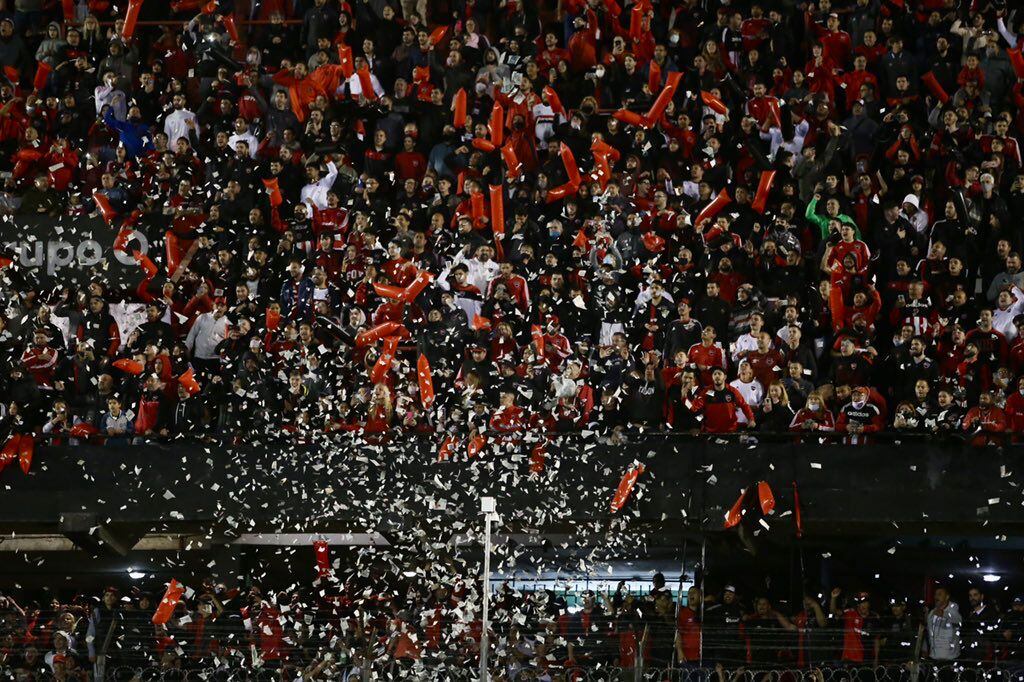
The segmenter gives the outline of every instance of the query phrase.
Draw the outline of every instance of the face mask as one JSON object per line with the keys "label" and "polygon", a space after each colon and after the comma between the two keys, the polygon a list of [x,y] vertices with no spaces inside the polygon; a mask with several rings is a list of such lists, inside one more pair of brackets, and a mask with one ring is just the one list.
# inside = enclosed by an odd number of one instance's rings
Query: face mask
{"label": "face mask", "polygon": [[560,232],[556,231],[550,231],[549,234],[552,239],[558,239],[560,236]]}
{"label": "face mask", "polygon": [[807,407],[811,411],[816,412],[820,410],[821,406],[820,404],[816,403],[808,403]]}
{"label": "face mask", "polygon": [[864,407],[866,403],[866,401],[853,401],[852,405],[857,409],[860,409]]}
{"label": "face mask", "polygon": [[680,38],[678,34],[672,34],[669,39],[671,44],[675,45],[679,43]]}
{"label": "face mask", "polygon": [[982,183],[982,187],[985,192],[990,191],[994,188],[994,184],[992,183]]}

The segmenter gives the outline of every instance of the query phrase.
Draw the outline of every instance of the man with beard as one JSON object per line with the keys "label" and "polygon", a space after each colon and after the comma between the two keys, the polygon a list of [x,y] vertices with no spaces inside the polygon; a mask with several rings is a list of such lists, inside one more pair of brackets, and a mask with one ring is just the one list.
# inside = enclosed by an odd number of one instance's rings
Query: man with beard
{"label": "man with beard", "polygon": [[704,640],[706,652],[706,658],[715,663],[721,664],[727,668],[746,663],[746,648],[741,636],[740,624],[743,620],[744,614],[738,598],[736,588],[730,584],[724,588],[722,602],[705,607],[704,616]]}
{"label": "man with beard", "polygon": [[995,645],[999,623],[999,614],[994,606],[987,601],[984,593],[976,587],[972,587],[968,593],[970,608],[964,619],[962,635],[964,659],[979,662],[991,662],[995,655]]}

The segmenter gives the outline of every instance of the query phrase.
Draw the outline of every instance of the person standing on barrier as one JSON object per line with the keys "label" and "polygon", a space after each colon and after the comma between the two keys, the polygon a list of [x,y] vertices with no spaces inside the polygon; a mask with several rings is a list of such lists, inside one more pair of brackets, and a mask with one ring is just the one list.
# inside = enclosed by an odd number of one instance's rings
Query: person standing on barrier
{"label": "person standing on barrier", "polygon": [[963,636],[963,659],[977,662],[992,662],[996,656],[994,648],[999,622],[999,614],[995,606],[988,601],[985,594],[975,586],[968,591],[968,597],[970,608],[964,619]]}
{"label": "person standing on barrier", "polygon": [[713,663],[720,663],[727,668],[746,664],[746,646],[742,639],[740,627],[744,616],[737,594],[736,587],[728,584],[724,589],[721,602],[706,607],[704,625],[705,659]]}
{"label": "person standing on barrier", "polygon": [[874,666],[903,665],[909,663],[914,659],[915,651],[915,644],[918,634],[918,625],[908,608],[908,600],[900,595],[891,599],[889,603],[889,613],[881,617],[878,632],[874,646]]}
{"label": "person standing on barrier", "polygon": [[926,626],[928,635],[929,657],[934,661],[953,661],[959,659],[961,652],[961,643],[960,634],[962,623],[962,618],[957,604],[951,601],[948,588],[938,587],[935,591],[935,605],[928,613]]}
{"label": "person standing on barrier", "polygon": [[853,607],[840,610],[839,600],[843,590],[838,587],[831,591],[830,610],[832,616],[839,623],[843,633],[841,661],[851,664],[863,664],[870,660],[869,655],[874,653],[874,635],[877,629],[878,616],[871,610],[870,595],[865,592],[858,593],[852,598]]}

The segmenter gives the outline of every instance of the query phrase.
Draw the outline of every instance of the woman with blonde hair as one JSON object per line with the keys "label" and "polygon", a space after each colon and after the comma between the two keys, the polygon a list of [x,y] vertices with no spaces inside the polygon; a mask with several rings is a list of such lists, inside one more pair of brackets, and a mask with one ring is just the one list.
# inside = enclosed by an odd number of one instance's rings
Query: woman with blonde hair
{"label": "woman with blonde hair", "polygon": [[770,384],[767,393],[758,410],[756,420],[759,430],[763,432],[777,432],[782,433],[788,431],[795,415],[790,403],[785,386],[781,382],[777,381]]}

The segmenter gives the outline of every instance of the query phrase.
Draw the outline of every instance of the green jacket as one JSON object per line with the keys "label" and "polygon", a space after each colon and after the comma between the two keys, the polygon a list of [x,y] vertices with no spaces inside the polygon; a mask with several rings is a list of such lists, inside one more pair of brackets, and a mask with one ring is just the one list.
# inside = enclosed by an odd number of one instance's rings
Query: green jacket
{"label": "green jacket", "polygon": [[[818,199],[813,197],[808,203],[805,213],[805,218],[818,227],[821,233],[822,240],[829,238],[829,229],[828,224],[831,218],[817,214],[816,210]],[[853,218],[845,214],[839,214],[834,218],[843,223],[848,224],[854,229],[857,239],[861,239],[861,234],[858,226]]]}

